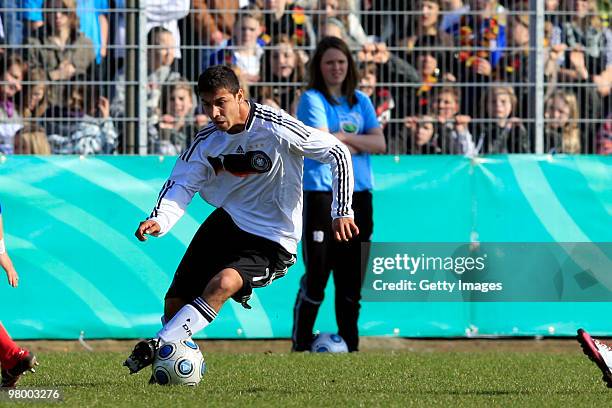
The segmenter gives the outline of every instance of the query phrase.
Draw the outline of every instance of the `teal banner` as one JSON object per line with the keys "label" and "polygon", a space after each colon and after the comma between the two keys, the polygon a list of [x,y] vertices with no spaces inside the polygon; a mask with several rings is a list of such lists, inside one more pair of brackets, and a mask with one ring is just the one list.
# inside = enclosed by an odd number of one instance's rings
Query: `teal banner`
{"label": "teal banner", "polygon": [[[132,235],[139,222],[147,216],[176,158],[114,156],[85,158],[72,156],[30,157],[0,157],[0,202],[4,221],[6,245],[21,278],[18,289],[0,285],[0,319],[15,338],[75,339],[83,332],[86,338],[131,338],[152,336],[159,328],[164,296],[175,269],[194,233],[212,209],[196,196],[187,213],[167,236],[141,243]],[[540,156],[516,155],[470,159],[454,156],[383,156],[373,158],[376,185],[374,193],[375,243],[452,243],[484,245],[490,243],[612,243],[612,157],[592,156]],[[488,298],[459,301],[455,299],[385,299],[364,297],[359,329],[363,335],[424,337],[534,335],[573,335],[577,327],[584,326],[596,334],[612,334],[609,316],[612,309],[604,291],[594,291],[594,299],[531,298],[494,301]],[[217,320],[200,336],[214,338],[267,338],[291,336],[292,310],[303,266],[300,260],[285,277],[256,292],[249,311],[233,301],[225,305]],[[585,278],[571,283],[607,286],[612,270],[590,273],[610,261],[610,252],[602,251],[601,265],[572,265],[572,272]],[[333,287],[331,281],[315,327],[321,331],[336,331],[333,307]]]}

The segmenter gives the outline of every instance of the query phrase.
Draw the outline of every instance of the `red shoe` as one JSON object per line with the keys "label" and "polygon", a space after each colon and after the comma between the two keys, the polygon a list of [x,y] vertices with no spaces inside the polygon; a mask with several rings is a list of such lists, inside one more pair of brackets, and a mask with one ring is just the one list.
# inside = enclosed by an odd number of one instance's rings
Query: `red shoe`
{"label": "red shoe", "polygon": [[31,353],[22,348],[19,354],[17,363],[13,367],[9,369],[2,369],[1,374],[1,387],[6,387],[11,388],[15,386],[21,375],[28,371],[35,372],[35,368],[38,364],[36,357]]}
{"label": "red shoe", "polygon": [[603,380],[606,384],[608,388],[612,388],[612,372],[611,368],[612,364],[612,348],[604,343],[592,338],[587,332],[580,328],[577,332],[577,341],[581,344],[584,354],[588,356],[597,366],[603,374]]}

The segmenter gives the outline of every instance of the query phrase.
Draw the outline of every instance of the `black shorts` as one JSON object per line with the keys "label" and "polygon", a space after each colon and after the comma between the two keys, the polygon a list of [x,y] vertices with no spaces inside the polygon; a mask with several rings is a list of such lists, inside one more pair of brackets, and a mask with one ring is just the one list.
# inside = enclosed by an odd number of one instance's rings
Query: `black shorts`
{"label": "black shorts", "polygon": [[244,231],[237,226],[226,211],[220,208],[214,211],[205,221],[197,231],[179,265],[176,271],[171,285],[166,294],[165,298],[180,298],[189,303],[197,296],[201,296],[205,288],[212,278],[222,270],[226,268],[233,268],[239,272],[243,280],[243,287],[231,298],[250,309],[247,302],[252,293],[252,289],[265,286],[286,274],[289,267],[295,263],[296,257],[284,249],[280,244]]}

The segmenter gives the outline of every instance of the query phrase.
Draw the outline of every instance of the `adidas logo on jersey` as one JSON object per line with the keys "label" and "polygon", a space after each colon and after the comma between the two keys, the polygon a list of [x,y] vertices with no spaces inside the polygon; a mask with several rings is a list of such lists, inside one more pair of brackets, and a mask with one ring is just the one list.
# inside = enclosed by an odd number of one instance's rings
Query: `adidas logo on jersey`
{"label": "adidas logo on jersey", "polygon": [[239,145],[236,151],[236,153],[240,154],[244,154],[245,153],[242,146],[240,145]]}

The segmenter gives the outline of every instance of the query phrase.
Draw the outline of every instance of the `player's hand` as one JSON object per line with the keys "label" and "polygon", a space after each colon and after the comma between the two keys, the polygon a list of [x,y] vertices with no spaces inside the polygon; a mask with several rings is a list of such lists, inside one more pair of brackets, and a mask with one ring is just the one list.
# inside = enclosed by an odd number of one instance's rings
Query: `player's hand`
{"label": "player's hand", "polygon": [[332,221],[332,229],[334,233],[334,237],[336,241],[347,242],[351,239],[355,237],[359,234],[359,229],[355,223],[353,218],[344,217],[342,218],[337,218]]}
{"label": "player's hand", "polygon": [[14,268],[9,268],[6,273],[7,273],[8,282],[10,286],[14,287],[14,288],[18,286],[18,282],[19,278],[17,273]]}
{"label": "player's hand", "polygon": [[147,220],[140,223],[138,228],[135,233],[135,236],[141,241],[146,241],[147,239],[146,235],[157,236],[161,230],[160,226],[156,221],[152,220]]}

